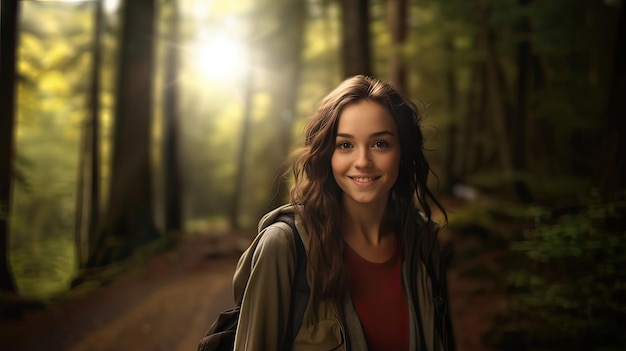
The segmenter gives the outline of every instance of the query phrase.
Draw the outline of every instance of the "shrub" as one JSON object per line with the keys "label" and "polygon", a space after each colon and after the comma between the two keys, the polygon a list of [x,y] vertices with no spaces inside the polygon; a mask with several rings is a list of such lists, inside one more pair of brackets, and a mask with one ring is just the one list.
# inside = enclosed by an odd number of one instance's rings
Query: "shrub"
{"label": "shrub", "polygon": [[514,293],[512,300],[512,316],[517,329],[525,332],[527,345],[534,348],[544,348],[557,345],[576,345],[575,349],[624,349],[626,341],[621,330],[626,323],[626,233],[624,220],[626,212],[626,197],[623,192],[611,199],[605,199],[594,193],[581,199],[579,203],[565,208],[556,208],[533,212],[529,219],[536,223],[526,232],[523,240],[512,243],[511,250],[524,254],[521,264],[507,276],[508,285]]}

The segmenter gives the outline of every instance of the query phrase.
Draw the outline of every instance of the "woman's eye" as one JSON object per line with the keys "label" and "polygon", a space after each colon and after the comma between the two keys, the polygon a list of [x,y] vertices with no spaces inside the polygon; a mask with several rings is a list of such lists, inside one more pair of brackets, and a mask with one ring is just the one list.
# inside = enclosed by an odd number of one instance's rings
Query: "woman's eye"
{"label": "woman's eye", "polygon": [[337,148],[340,149],[347,149],[351,148],[351,145],[349,143],[345,142],[341,142],[337,144]]}
{"label": "woman's eye", "polygon": [[386,141],[380,140],[373,143],[373,147],[378,148],[385,148],[389,145]]}

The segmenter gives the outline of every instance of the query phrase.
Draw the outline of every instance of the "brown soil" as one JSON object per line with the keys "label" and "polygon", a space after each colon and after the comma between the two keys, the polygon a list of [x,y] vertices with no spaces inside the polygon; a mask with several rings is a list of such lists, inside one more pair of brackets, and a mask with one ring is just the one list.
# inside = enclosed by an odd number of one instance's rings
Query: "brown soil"
{"label": "brown soil", "polygon": [[[478,258],[470,262],[454,263],[448,273],[450,307],[455,337],[458,351],[491,351],[495,348],[488,344],[485,337],[493,329],[495,317],[505,314],[505,296],[498,284],[492,278],[472,276],[466,273],[476,267],[498,271],[501,267],[494,267],[501,253],[497,252],[485,252]],[[463,242],[464,248],[457,248],[458,252],[471,247],[476,247],[471,243]]]}
{"label": "brown soil", "polygon": [[[175,250],[158,256],[150,260],[145,269],[78,299],[53,306],[47,309],[28,311],[19,321],[0,321],[0,350],[23,351],[29,350],[68,351],[175,350],[184,351],[195,350],[199,339],[221,311],[233,305],[231,282],[238,255],[231,243],[216,249],[220,241],[211,236],[197,235],[187,239]],[[498,301],[503,300],[489,281],[465,277],[462,273],[466,266],[453,263],[449,272],[450,304],[458,350],[491,351],[482,340],[499,308]],[[464,239],[447,236],[454,244],[457,257],[459,252],[473,246]],[[485,262],[491,260],[487,255],[480,255]]]}
{"label": "brown soil", "polygon": [[85,351],[142,350],[195,350],[199,340],[220,311],[233,305],[231,283],[237,257],[230,249],[216,251],[216,239],[209,236],[195,236],[186,240],[175,250],[155,257],[149,261],[145,268],[82,298],[52,306],[46,310],[28,311],[20,321],[0,321],[0,350],[22,351],[33,350]]}

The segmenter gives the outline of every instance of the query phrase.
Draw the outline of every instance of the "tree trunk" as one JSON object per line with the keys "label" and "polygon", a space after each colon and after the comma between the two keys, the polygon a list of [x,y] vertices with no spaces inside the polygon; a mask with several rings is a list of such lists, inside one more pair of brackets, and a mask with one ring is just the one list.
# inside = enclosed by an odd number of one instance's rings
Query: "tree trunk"
{"label": "tree trunk", "polygon": [[511,150],[506,124],[507,118],[507,110],[504,99],[502,78],[497,57],[495,33],[493,29],[488,25],[489,9],[481,0],[481,13],[482,17],[480,21],[481,29],[481,38],[487,51],[486,62],[486,78],[488,98],[489,114],[491,115],[493,128],[496,143],[496,151],[504,182],[505,187],[512,185],[513,177],[512,171]]}
{"label": "tree trunk", "polygon": [[165,74],[166,87],[164,113],[164,139],[165,179],[164,183],[165,189],[165,228],[166,234],[176,233],[182,231],[183,227],[183,219],[181,197],[180,163],[179,152],[179,129],[178,92],[179,53],[178,49],[179,37],[179,24],[178,1],[172,0],[170,3],[171,8],[170,19],[170,29],[169,38],[167,46]]}
{"label": "tree trunk", "polygon": [[[329,11],[330,5],[335,2],[331,0],[322,0],[321,2],[323,23],[323,36],[331,36],[336,35],[334,29],[335,20],[330,10]],[[336,65],[334,57],[328,59],[324,59],[325,66],[324,73],[324,85],[328,91],[332,90],[336,84],[336,79],[334,74]],[[325,50],[332,52],[334,52],[335,49],[331,41],[325,41]]]}
{"label": "tree trunk", "polygon": [[91,95],[93,119],[91,129],[91,171],[90,176],[91,180],[90,189],[90,213],[88,237],[90,253],[95,246],[97,229],[100,220],[101,210],[101,194],[100,190],[101,186],[101,180],[100,173],[101,167],[100,148],[101,144],[100,139],[100,83],[100,79],[102,40],[104,33],[104,5],[103,0],[100,0],[96,6],[96,22],[94,32],[97,40],[94,44],[94,59],[92,75],[92,88]]}
{"label": "tree trunk", "polygon": [[390,0],[388,3],[388,21],[389,31],[391,35],[392,49],[393,51],[390,60],[389,74],[390,80],[399,91],[408,94],[406,64],[403,47],[405,43],[407,35],[407,0]]}
{"label": "tree trunk", "polygon": [[[486,91],[485,64],[482,62],[474,62],[470,75],[470,86],[468,90],[467,101],[466,122],[464,130],[462,143],[463,147],[459,149],[461,162],[460,173],[464,175],[469,174],[477,170],[483,158],[483,150],[481,134],[485,133],[483,120],[486,110]],[[480,41],[476,40],[477,45],[479,45],[478,49],[480,49]]]}
{"label": "tree trunk", "polygon": [[254,75],[252,67],[248,67],[245,84],[242,122],[240,140],[240,144],[237,157],[237,165],[235,177],[233,200],[230,210],[229,216],[229,220],[232,228],[236,229],[240,229],[239,219],[240,207],[240,201],[243,194],[244,183],[248,151],[248,143],[250,136],[250,127],[252,115],[252,109],[254,90]]}
{"label": "tree trunk", "polygon": [[93,45],[92,53],[91,82],[88,104],[90,115],[83,123],[79,160],[79,169],[77,187],[76,224],[75,222],[77,255],[80,268],[85,268],[89,257],[89,253],[94,246],[96,225],[99,217],[100,183],[99,131],[100,115],[100,78],[103,7],[101,0],[94,3],[94,4]]}
{"label": "tree trunk", "polygon": [[342,60],[344,76],[349,77],[359,74],[368,75],[372,75],[372,71],[369,26],[370,19],[369,12],[369,0],[343,0],[342,15]]}
{"label": "tree trunk", "polygon": [[626,135],[626,124],[624,120],[626,113],[626,106],[624,102],[626,95],[626,4],[622,3],[619,12],[616,40],[614,48],[614,62],[611,87],[609,93],[606,116],[606,131],[600,135],[601,152],[598,156],[597,174],[595,178],[599,180],[602,192],[608,196],[626,188],[626,168],[624,157],[626,150],[624,139]]}
{"label": "tree trunk", "polygon": [[446,86],[448,105],[447,110],[449,117],[448,138],[448,143],[446,151],[445,174],[445,185],[448,193],[452,193],[452,188],[459,178],[458,164],[459,127],[459,123],[456,119],[458,109],[457,95],[458,97],[455,69],[451,59],[454,54],[454,46],[451,37],[446,37],[444,45],[447,57],[450,58],[447,65],[445,74],[446,80]]}
{"label": "tree trunk", "polygon": [[16,286],[10,269],[9,256],[9,214],[11,202],[14,150],[15,99],[16,55],[18,28],[18,4],[16,0],[3,0],[0,6],[0,74],[0,113],[0,290],[11,293],[16,293]]}
{"label": "tree trunk", "polygon": [[287,20],[284,40],[283,61],[285,82],[280,85],[282,91],[277,113],[278,136],[280,148],[278,152],[280,159],[276,167],[275,183],[271,193],[270,209],[275,208],[289,200],[289,190],[286,175],[288,170],[286,161],[292,142],[292,130],[294,121],[297,115],[297,99],[299,90],[301,70],[301,55],[303,47],[304,25],[306,18],[306,10],[305,1],[301,0],[293,1],[289,0],[288,5],[283,6],[279,12],[280,17]]}
{"label": "tree trunk", "polygon": [[153,204],[150,147],[152,120],[153,55],[155,0],[133,0],[126,2],[123,14],[119,75],[117,84],[117,97],[110,192],[106,217],[103,222],[95,251],[90,258],[89,267],[99,266],[129,257],[136,248],[157,238],[157,234],[153,219]]}
{"label": "tree trunk", "polygon": [[[517,102],[516,111],[512,120],[512,140],[511,144],[515,145],[512,156],[512,163],[515,170],[519,172],[526,170],[527,166],[526,157],[527,152],[526,148],[527,132],[527,101],[529,74],[531,66],[531,47],[530,38],[531,26],[528,16],[524,16],[520,21],[518,27],[518,34],[521,39],[517,46]],[[515,191],[519,200],[527,203],[532,201],[532,196],[525,182],[517,178],[514,182]],[[519,7],[528,7],[532,0],[518,0]]]}

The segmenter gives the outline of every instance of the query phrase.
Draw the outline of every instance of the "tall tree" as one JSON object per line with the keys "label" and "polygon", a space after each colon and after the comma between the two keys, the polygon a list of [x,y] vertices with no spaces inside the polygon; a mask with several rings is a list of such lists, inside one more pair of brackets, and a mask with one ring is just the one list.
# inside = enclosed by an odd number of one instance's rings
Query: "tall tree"
{"label": "tall tree", "polygon": [[166,87],[164,105],[164,146],[165,198],[164,202],[165,210],[165,229],[166,233],[180,232],[183,227],[183,219],[181,197],[181,189],[179,147],[179,121],[178,98],[179,76],[179,21],[178,0],[170,0],[170,6],[169,35],[166,54],[165,73]]}
{"label": "tall tree", "polygon": [[[451,194],[452,188],[457,181],[459,172],[456,166],[457,160],[457,150],[459,142],[459,123],[453,116],[457,116],[458,106],[458,95],[456,71],[451,59],[449,59],[446,66],[445,73],[445,81],[447,96],[447,111],[449,116],[448,137],[444,172],[446,189]],[[453,39],[450,35],[446,35],[444,39],[444,49],[448,58],[454,57],[454,48]]]}
{"label": "tall tree", "polygon": [[342,29],[342,59],[344,77],[348,77],[359,74],[368,75],[373,75],[372,66],[370,36],[369,26],[370,22],[370,0],[342,0],[342,19],[341,23]]}
{"label": "tall tree", "polygon": [[407,13],[408,9],[407,0],[390,0],[388,3],[388,24],[393,50],[390,60],[389,69],[389,74],[390,80],[401,92],[408,93],[407,86],[406,64],[403,52],[403,48],[406,41],[407,33]]}
{"label": "tall tree", "polygon": [[508,110],[506,104],[506,87],[503,81],[503,74],[498,59],[498,53],[496,48],[497,42],[495,30],[490,23],[492,12],[492,8],[487,4],[485,0],[479,0],[479,11],[480,39],[482,42],[482,47],[486,48],[486,77],[486,91],[488,98],[488,111],[492,119],[493,133],[497,144],[496,151],[504,182],[507,186],[512,185],[513,177],[512,171],[511,148],[509,139],[509,135],[506,123],[508,114]]}
{"label": "tall tree", "polygon": [[281,36],[281,56],[276,62],[281,65],[275,69],[282,71],[283,83],[275,85],[280,89],[279,95],[281,96],[276,107],[276,112],[278,131],[278,154],[280,158],[279,162],[276,166],[275,187],[271,194],[273,200],[269,202],[272,209],[288,200],[288,182],[285,178],[287,163],[285,162],[292,142],[292,130],[294,121],[297,115],[297,101],[299,89],[301,72],[301,57],[304,41],[304,26],[306,19],[306,2],[302,0],[290,0],[278,10],[278,17],[284,21],[282,33],[288,33]]}
{"label": "tall tree", "polygon": [[[486,134],[487,124],[485,120],[487,113],[486,64],[480,60],[472,64],[470,75],[470,86],[468,90],[467,98],[466,125],[464,130],[462,147],[458,148],[460,153],[459,158],[462,162],[459,174],[469,174],[477,171],[484,160],[486,151],[484,134]],[[481,42],[476,35],[476,45],[479,50],[481,46]]]}
{"label": "tall tree", "polygon": [[610,195],[619,189],[626,189],[626,165],[624,159],[626,152],[626,143],[624,139],[626,135],[626,124],[624,120],[626,113],[626,107],[623,102],[626,97],[626,4],[622,2],[619,13],[616,37],[613,56],[614,58],[612,80],[609,95],[606,116],[606,127],[601,136],[601,152],[598,158],[599,162],[597,169],[596,179],[599,179],[603,192]]}
{"label": "tall tree", "polygon": [[88,104],[89,117],[84,120],[80,150],[77,189],[76,226],[77,254],[80,267],[85,267],[89,258],[90,247],[94,247],[96,225],[98,221],[100,198],[100,155],[99,151],[100,147],[99,129],[100,119],[100,80],[103,7],[102,1],[95,1],[94,6],[93,37],[92,55],[91,84],[89,89]]}
{"label": "tall tree", "polygon": [[243,111],[242,118],[241,133],[239,139],[240,143],[237,153],[237,165],[234,183],[234,193],[232,197],[232,201],[229,216],[229,220],[232,227],[236,229],[240,228],[239,220],[240,206],[240,201],[243,195],[244,185],[244,177],[246,173],[247,167],[246,159],[248,154],[253,106],[255,87],[254,89],[255,79],[254,71],[249,62],[249,64],[245,73]]}
{"label": "tall tree", "polygon": [[[530,43],[531,26],[529,16],[525,15],[520,18],[517,28],[519,39],[517,46],[517,102],[514,116],[511,120],[512,140],[512,145],[515,145],[512,151],[512,164],[516,171],[522,171],[526,169],[527,165],[526,159],[527,119],[528,84],[532,61],[531,42]],[[531,201],[531,195],[529,190],[525,183],[518,178],[514,182],[515,189],[518,199],[527,202]],[[526,10],[533,0],[518,0],[518,4],[522,10]]]}
{"label": "tall tree", "polygon": [[15,106],[16,53],[18,24],[18,5],[17,0],[2,0],[0,10],[0,289],[9,292],[16,292],[16,286],[11,273],[9,261],[9,212],[11,201],[12,179],[13,173]]}
{"label": "tall tree", "polygon": [[103,220],[97,244],[89,261],[90,267],[103,265],[130,256],[135,248],[158,238],[153,218],[153,203],[150,148],[151,144],[153,72],[154,61],[153,54],[154,29],[156,6],[156,0],[133,0],[125,2],[123,12],[119,70],[117,82],[117,94],[111,178],[106,216]]}

